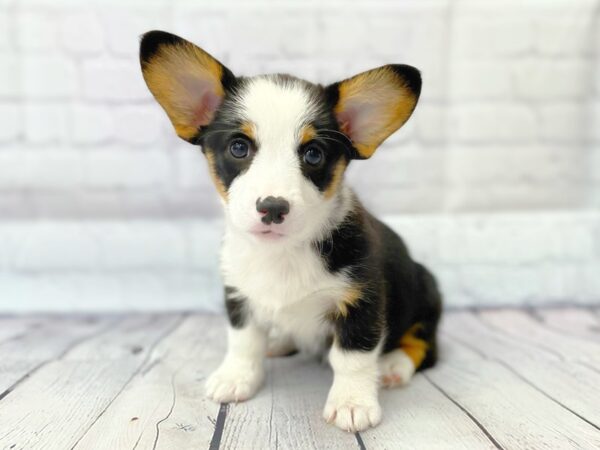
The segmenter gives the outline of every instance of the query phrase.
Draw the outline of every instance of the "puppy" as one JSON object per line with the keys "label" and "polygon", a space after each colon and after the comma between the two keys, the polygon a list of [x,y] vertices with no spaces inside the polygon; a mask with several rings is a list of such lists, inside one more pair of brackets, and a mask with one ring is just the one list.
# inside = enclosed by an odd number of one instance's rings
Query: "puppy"
{"label": "puppy", "polygon": [[229,319],[227,354],[219,368],[206,380],[206,395],[218,402],[242,401],[253,397],[264,379],[264,359],[267,353],[286,353],[294,349],[317,353],[327,351],[335,377],[323,410],[324,419],[346,431],[358,431],[379,424],[382,414],[378,399],[378,385],[390,387],[407,383],[415,371],[432,366],[436,360],[436,331],[441,312],[441,298],[432,275],[421,265],[412,260],[402,240],[387,226],[368,213],[342,179],[350,162],[370,158],[381,143],[409,119],[420,95],[421,79],[418,69],[405,65],[386,65],[324,87],[287,75],[238,77],[204,50],[177,36],[161,31],[150,31],[142,37],[140,51],[141,68],[149,90],[168,115],[179,137],[201,147],[224,208],[226,225],[222,244],[221,271],[225,286],[225,304]]}

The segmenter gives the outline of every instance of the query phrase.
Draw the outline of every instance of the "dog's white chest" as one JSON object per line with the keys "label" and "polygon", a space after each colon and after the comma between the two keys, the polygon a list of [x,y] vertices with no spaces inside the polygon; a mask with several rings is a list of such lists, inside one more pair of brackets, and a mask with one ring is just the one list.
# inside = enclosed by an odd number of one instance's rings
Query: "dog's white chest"
{"label": "dog's white chest", "polygon": [[309,245],[284,251],[276,246],[258,246],[240,242],[235,239],[225,239],[222,251],[222,270],[225,284],[234,287],[248,299],[251,315],[260,323],[270,327],[275,327],[281,332],[293,337],[297,345],[307,350],[316,350],[331,332],[331,326],[325,316],[334,310],[337,301],[343,296],[348,283],[343,275],[330,273],[324,266],[322,260]]}

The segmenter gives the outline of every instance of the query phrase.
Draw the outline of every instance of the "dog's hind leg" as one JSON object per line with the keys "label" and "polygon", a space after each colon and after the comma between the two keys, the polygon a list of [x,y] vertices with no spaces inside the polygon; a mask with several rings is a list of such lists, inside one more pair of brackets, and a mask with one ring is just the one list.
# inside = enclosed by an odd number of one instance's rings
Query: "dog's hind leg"
{"label": "dog's hind leg", "polygon": [[408,383],[417,369],[421,366],[427,353],[429,345],[426,341],[416,336],[416,330],[420,328],[420,324],[416,324],[404,335],[400,341],[399,348],[382,355],[379,360],[380,384],[385,387],[392,387],[404,385]]}
{"label": "dog's hind leg", "polygon": [[389,350],[379,357],[380,385],[387,387],[401,386],[409,382],[415,372],[433,366],[437,359],[437,348],[436,335],[442,307],[442,300],[434,278],[425,267],[417,263],[417,271],[419,283],[418,295],[420,308],[413,324],[410,328],[398,337],[394,335],[388,347]]}
{"label": "dog's hind leg", "polygon": [[296,345],[291,336],[283,333],[276,329],[272,329],[268,338],[267,357],[279,357],[290,356],[298,352]]}

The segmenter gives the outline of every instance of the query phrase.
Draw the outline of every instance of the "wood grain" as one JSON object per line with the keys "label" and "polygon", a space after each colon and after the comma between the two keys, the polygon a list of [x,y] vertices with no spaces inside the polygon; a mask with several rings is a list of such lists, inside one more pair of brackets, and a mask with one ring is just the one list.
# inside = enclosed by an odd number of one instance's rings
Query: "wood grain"
{"label": "wood grain", "polygon": [[120,392],[140,366],[154,345],[177,321],[177,317],[169,316],[154,317],[134,316],[119,322],[107,332],[100,334],[80,343],[64,355],[41,368],[31,377],[25,380],[9,395],[0,402],[0,448],[29,449],[70,449]]}
{"label": "wood grain", "polygon": [[558,308],[551,310],[524,310],[512,309],[447,313],[441,325],[439,365],[416,376],[406,388],[380,391],[384,417],[379,427],[353,436],[324,423],[321,413],[333,375],[328,366],[302,356],[269,359],[266,383],[254,399],[235,405],[218,405],[205,399],[204,380],[221,362],[226,342],[224,317],[197,315],[62,316],[0,317],[0,449],[185,449],[189,448],[230,449],[262,448],[327,449],[564,448],[600,448],[600,341],[596,338],[600,316],[590,309]]}
{"label": "wood grain", "polygon": [[558,355],[566,361],[600,362],[600,342],[593,341],[579,336],[567,335],[559,331],[550,328],[546,326],[532,315],[524,311],[510,309],[512,310],[502,310],[482,311],[479,315],[486,325],[493,327],[520,340],[554,353]]}
{"label": "wood grain", "polygon": [[600,341],[600,317],[588,308],[582,308],[569,307],[565,308],[552,308],[535,310],[534,314],[542,320],[545,325],[568,335],[574,335],[590,339],[596,341]]}
{"label": "wood grain", "polygon": [[355,435],[347,433],[327,424],[322,417],[322,412],[332,380],[332,372],[327,366],[316,361],[302,356],[269,359],[267,363],[267,381],[257,396],[250,401],[231,406],[228,415],[228,420],[223,437],[223,448],[232,449],[260,448],[327,449],[345,449],[360,448]]}
{"label": "wood grain", "polygon": [[590,425],[548,398],[500,363],[483,359],[473,364],[446,363],[426,372],[425,376],[456,402],[462,406],[498,444],[501,448],[598,448],[600,444],[600,432]]}
{"label": "wood grain", "polygon": [[203,387],[204,380],[212,368],[216,367],[224,349],[224,321],[221,317],[193,316],[187,318],[176,331],[160,344],[126,388],[94,426],[87,432],[76,448],[136,448],[140,449],[153,448],[163,449],[208,448],[213,434],[215,419],[220,406],[205,398]]}
{"label": "wood grain", "polygon": [[2,316],[0,319],[0,343],[7,340],[16,339],[21,337],[32,328],[40,324],[40,320],[33,317],[8,317]]}
{"label": "wood grain", "polygon": [[400,443],[402,448],[419,449],[496,449],[495,445],[473,421],[421,374],[417,374],[407,386],[395,389],[383,390],[379,393],[384,413],[384,419],[379,427],[361,434],[368,449],[395,449]]}
{"label": "wood grain", "polygon": [[565,360],[559,355],[536,347],[525,341],[504,333],[499,329],[487,326],[478,316],[470,313],[457,313],[452,316],[452,326],[443,328],[443,336],[449,338],[454,343],[474,350],[484,359],[499,362],[550,399],[600,428],[600,409],[591,399],[600,399],[600,374],[588,367]]}
{"label": "wood grain", "polygon": [[105,317],[90,318],[82,317],[52,317],[25,332],[20,327],[12,328],[13,331],[19,330],[18,334],[0,343],[0,399],[5,397],[24,379],[30,376],[46,364],[59,357],[77,344],[103,330],[116,320]]}

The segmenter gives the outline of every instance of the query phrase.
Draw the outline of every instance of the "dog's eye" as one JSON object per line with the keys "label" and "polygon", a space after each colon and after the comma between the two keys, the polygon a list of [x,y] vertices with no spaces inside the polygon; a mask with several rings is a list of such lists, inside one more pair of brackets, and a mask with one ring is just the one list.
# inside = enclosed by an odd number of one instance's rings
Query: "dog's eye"
{"label": "dog's eye", "polygon": [[248,156],[250,147],[249,143],[245,139],[238,138],[231,141],[229,148],[230,153],[236,158],[240,159],[244,158]]}
{"label": "dog's eye", "polygon": [[321,149],[316,146],[312,145],[306,148],[304,152],[304,161],[308,164],[312,166],[316,166],[320,164],[323,159],[323,153]]}

